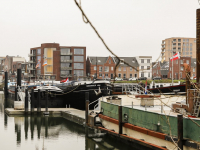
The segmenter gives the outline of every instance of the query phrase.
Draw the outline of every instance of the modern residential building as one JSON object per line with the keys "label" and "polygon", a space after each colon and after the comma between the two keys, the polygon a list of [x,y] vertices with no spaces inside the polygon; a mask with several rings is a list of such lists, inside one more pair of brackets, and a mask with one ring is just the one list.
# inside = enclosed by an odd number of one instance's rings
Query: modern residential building
{"label": "modern residential building", "polygon": [[[39,47],[35,47],[30,49],[29,60],[29,68],[28,66],[29,74],[29,78],[32,79],[42,79],[61,80],[67,78],[70,80],[79,78],[81,81],[86,75],[86,47],[72,46],[61,46],[57,43],[44,43]],[[38,67],[35,66],[38,64]]]}
{"label": "modern residential building", "polygon": [[136,58],[139,65],[139,76],[137,77],[147,77],[147,79],[152,79],[152,56],[137,56]]}
{"label": "modern residential building", "polygon": [[[116,57],[115,59],[116,65],[117,65],[119,61],[119,64],[120,65],[116,66],[116,72],[117,76],[124,79],[128,79],[133,77],[138,78],[139,74],[139,65],[137,59],[134,57],[119,57],[120,59],[120,63],[119,60]],[[129,66],[123,62],[129,63],[127,64],[131,65]],[[133,67],[130,67],[131,66]]]}
{"label": "modern residential building", "polygon": [[99,79],[103,79],[108,78],[113,79],[114,77],[115,60],[111,56],[107,57],[88,56],[87,59],[87,74],[88,76],[96,78],[97,77]]}
{"label": "modern residential building", "polygon": [[168,38],[164,40],[162,40],[161,49],[162,58],[162,62],[165,61],[169,61],[169,58],[176,53],[179,52],[181,57],[189,57],[196,58],[196,38],[192,38],[176,37],[171,37],[173,38]]}

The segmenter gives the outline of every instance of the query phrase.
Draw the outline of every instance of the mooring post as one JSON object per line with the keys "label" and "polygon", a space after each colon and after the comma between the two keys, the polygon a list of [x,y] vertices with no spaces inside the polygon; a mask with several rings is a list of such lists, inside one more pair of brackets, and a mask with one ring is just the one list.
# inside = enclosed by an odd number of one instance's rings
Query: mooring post
{"label": "mooring post", "polygon": [[46,90],[45,105],[45,110],[44,115],[49,115],[48,108],[48,90]]}
{"label": "mooring post", "polygon": [[15,101],[19,100],[17,98],[17,94],[18,90],[16,86],[15,89]]}
{"label": "mooring post", "polygon": [[17,88],[18,86],[21,87],[21,69],[17,69]]}
{"label": "mooring post", "polygon": [[5,99],[7,102],[8,94],[8,74],[6,70],[5,74],[4,87],[4,91]]}
{"label": "mooring post", "polygon": [[34,111],[34,101],[35,103],[34,96],[34,89],[32,89],[31,92],[31,112],[33,115]]}
{"label": "mooring post", "polygon": [[40,93],[40,89],[38,89],[37,102],[37,113],[40,113],[41,111],[41,102]]}
{"label": "mooring post", "polygon": [[28,112],[28,89],[25,89],[25,114],[29,113]]}
{"label": "mooring post", "polygon": [[88,125],[88,121],[89,107],[89,92],[86,92],[85,95],[85,101],[86,99],[85,108],[85,113],[86,125]]}
{"label": "mooring post", "polygon": [[119,128],[119,134],[122,134],[123,133],[122,129],[123,125],[122,120],[122,106],[118,106],[118,114]]}
{"label": "mooring post", "polygon": [[179,149],[183,150],[183,115],[182,114],[178,114],[177,116],[178,122],[178,148],[181,148]]}

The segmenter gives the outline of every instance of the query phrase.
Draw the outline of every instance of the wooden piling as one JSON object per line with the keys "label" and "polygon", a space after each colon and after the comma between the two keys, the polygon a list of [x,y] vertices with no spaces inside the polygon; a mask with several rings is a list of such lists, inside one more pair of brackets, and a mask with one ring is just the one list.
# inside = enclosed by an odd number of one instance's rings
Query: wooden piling
{"label": "wooden piling", "polygon": [[21,88],[21,69],[17,69],[17,87],[20,86]]}
{"label": "wooden piling", "polygon": [[19,100],[17,98],[17,94],[18,90],[16,86],[15,89],[15,101]]}
{"label": "wooden piling", "polygon": [[85,115],[86,123],[86,127],[88,125],[88,121],[89,107],[89,92],[86,92],[85,95],[85,101],[86,99],[85,106]]}
{"label": "wooden piling", "polygon": [[38,89],[37,102],[37,113],[40,113],[41,111],[41,102],[40,93],[40,89]]}
{"label": "wooden piling", "polygon": [[8,94],[8,72],[5,72],[5,76],[4,85],[4,93],[5,99],[7,102]]}
{"label": "wooden piling", "polygon": [[123,133],[122,129],[123,125],[122,120],[122,106],[118,106],[118,113],[119,127],[119,134],[122,134]]}
{"label": "wooden piling", "polygon": [[31,114],[35,113],[34,112],[34,101],[35,103],[34,94],[34,89],[32,89],[31,92]]}
{"label": "wooden piling", "polygon": [[183,115],[182,114],[178,114],[177,116],[178,126],[178,147],[182,150],[183,150]]}
{"label": "wooden piling", "polygon": [[25,106],[24,104],[25,108],[25,114],[29,113],[28,112],[28,89],[25,89]]}

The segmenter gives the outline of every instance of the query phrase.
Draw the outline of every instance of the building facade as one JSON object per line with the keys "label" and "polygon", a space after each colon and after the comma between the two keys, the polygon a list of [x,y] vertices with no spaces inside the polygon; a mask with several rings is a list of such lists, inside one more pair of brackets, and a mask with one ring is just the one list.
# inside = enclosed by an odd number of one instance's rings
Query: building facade
{"label": "building facade", "polygon": [[[139,65],[136,58],[134,57],[119,57],[120,59],[119,65],[117,66],[116,67],[116,73],[117,77],[123,78],[124,79],[128,79],[133,77],[138,78],[139,74]],[[116,57],[115,60],[115,61],[117,65],[119,60]],[[129,63],[127,64],[131,65],[129,66],[123,62]]]}
{"label": "building facade", "polygon": [[137,77],[146,77],[148,79],[152,79],[152,56],[137,56],[136,58],[139,65],[139,76]]}
{"label": "building facade", "polygon": [[196,38],[189,38],[177,37],[173,37],[171,38],[167,38],[169,39],[162,40],[161,49],[162,58],[162,62],[165,61],[169,61],[169,58],[176,53],[179,52],[181,57],[189,57],[196,58]]}
{"label": "building facade", "polygon": [[[183,65],[183,63],[187,63],[190,67],[191,65],[191,59],[192,61],[191,57],[179,57],[181,58],[173,61],[169,61],[169,67],[168,78],[172,79],[172,77],[177,80],[180,79],[186,79],[186,74],[185,69]],[[192,72],[191,73],[191,79],[194,73]],[[173,77],[172,74],[172,69],[173,71]],[[173,66],[172,68],[172,64],[173,62]],[[192,71],[192,69],[190,70]]]}
{"label": "building facade", "polygon": [[[78,77],[81,81],[86,75],[86,47],[81,47],[75,46],[69,47],[71,46],[61,46],[57,43],[44,43],[39,47],[35,47],[30,49],[30,51],[29,58],[30,56],[28,69],[29,71],[29,78],[32,79],[44,79],[57,80],[61,80],[67,78],[69,78],[69,80],[77,79]],[[36,68],[37,63],[38,67]]]}
{"label": "building facade", "polygon": [[88,56],[87,59],[87,74],[88,76],[96,78],[97,77],[99,79],[103,79],[107,78],[112,79],[114,78],[114,76],[115,61],[111,56],[107,57],[100,57]]}
{"label": "building facade", "polygon": [[[107,79],[105,78],[114,79],[115,77],[119,77],[125,79],[132,77],[138,77],[138,73],[137,71],[139,68],[139,66],[135,57],[120,57],[120,61],[116,58],[110,57],[112,56],[106,57],[92,57],[88,56],[87,61],[87,72],[89,76],[96,77],[96,73],[98,79]],[[129,66],[127,66],[123,61],[124,61],[131,65]],[[117,66],[115,65],[120,64]],[[134,67],[130,67],[130,66],[133,66]]]}

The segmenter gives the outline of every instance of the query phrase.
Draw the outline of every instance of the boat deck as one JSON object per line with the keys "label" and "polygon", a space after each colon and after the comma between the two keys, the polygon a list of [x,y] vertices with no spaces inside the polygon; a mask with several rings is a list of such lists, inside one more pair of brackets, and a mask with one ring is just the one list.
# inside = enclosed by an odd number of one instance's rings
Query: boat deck
{"label": "boat deck", "polygon": [[[186,99],[186,97],[184,96],[177,96],[171,95],[165,96],[167,95],[161,95],[161,97],[149,98],[136,98],[136,96],[134,95],[115,95],[120,99],[121,97],[121,105],[127,107],[134,108],[140,110],[148,111],[158,113],[160,113],[172,116],[177,116],[177,114],[180,114],[173,111],[172,110],[172,104],[176,103],[180,103],[184,104]],[[144,107],[146,106],[143,105],[142,107],[141,104],[145,101],[151,101],[150,103],[154,105]],[[103,101],[108,102],[107,98],[112,97],[113,96],[107,96],[102,98]],[[119,105],[119,101],[118,103],[115,103],[115,100],[111,100],[110,103],[117,104]],[[163,106],[163,113],[162,110],[162,104]],[[186,116],[188,115],[186,114],[185,114]],[[200,118],[200,117],[198,118],[199,120]]]}

